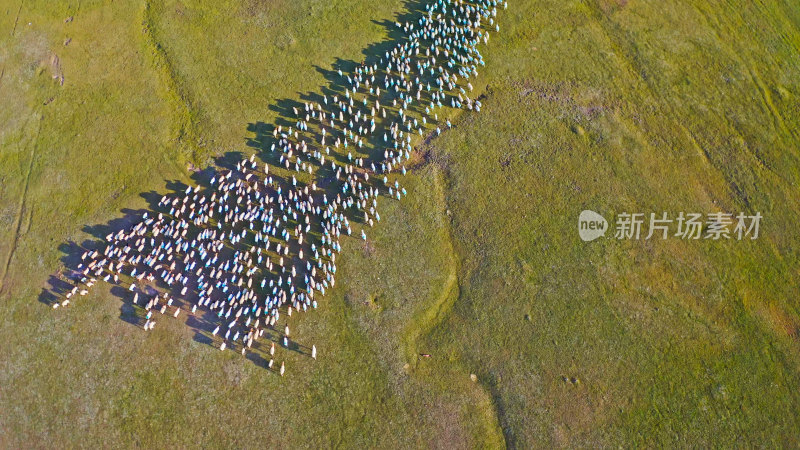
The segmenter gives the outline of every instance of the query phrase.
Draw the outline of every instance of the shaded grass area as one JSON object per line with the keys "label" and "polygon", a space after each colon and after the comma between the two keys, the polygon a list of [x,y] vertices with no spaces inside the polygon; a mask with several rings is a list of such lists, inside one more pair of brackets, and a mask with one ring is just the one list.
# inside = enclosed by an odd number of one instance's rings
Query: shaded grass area
{"label": "shaded grass area", "polygon": [[[0,157],[0,342],[0,387],[0,432],[0,441],[10,445],[189,446],[543,447],[549,446],[797,444],[798,416],[798,207],[799,13],[792,3],[726,2],[514,1],[499,19],[501,31],[483,52],[488,63],[475,87],[484,92],[482,113],[461,115],[454,130],[418,149],[421,162],[405,182],[411,196],[402,202],[381,199],[382,220],[366,242],[344,239],[339,284],[315,312],[291,319],[298,341],[320,348],[318,361],[287,351],[288,378],[264,370],[263,363],[209,347],[181,320],[166,319],[150,334],[133,325],[130,307],[103,288],[56,314],[35,300],[67,251],[58,244],[90,238],[92,226],[147,206],[146,193],[190,179],[188,166],[205,167],[230,150],[263,146],[264,127],[332,80],[332,71],[379,52],[390,23],[416,6],[416,2],[298,1],[82,3],[32,2],[2,6],[0,30],[15,30],[0,39]],[[758,241],[721,242],[578,240],[574,222],[582,209],[594,209],[609,218],[622,211],[761,212],[766,218]]]}

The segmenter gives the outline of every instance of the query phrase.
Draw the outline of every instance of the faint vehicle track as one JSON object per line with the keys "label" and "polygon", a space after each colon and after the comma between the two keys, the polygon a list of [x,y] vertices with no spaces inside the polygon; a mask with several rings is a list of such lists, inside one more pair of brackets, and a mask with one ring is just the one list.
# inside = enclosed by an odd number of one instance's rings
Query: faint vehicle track
{"label": "faint vehicle track", "polygon": [[3,291],[6,283],[7,274],[17,246],[22,225],[26,202],[35,155],[38,138],[41,128],[41,115],[38,121],[36,133],[31,140],[31,149],[28,167],[26,172],[23,190],[19,200],[17,213],[15,216],[11,245],[7,255],[6,260],[3,264],[3,273],[0,279],[0,295]]}
{"label": "faint vehicle track", "polygon": [[20,17],[21,10],[24,4],[24,0],[20,0],[20,5],[17,12],[11,34],[12,38],[15,34],[16,28],[18,23],[19,15]]}
{"label": "faint vehicle track", "polygon": [[[198,136],[196,131],[199,111],[192,107],[192,102],[184,85],[178,74],[176,69],[160,39],[156,25],[157,13],[153,8],[152,2],[145,0],[143,10],[143,36],[145,47],[150,50],[153,68],[162,84],[164,90],[163,94],[173,111],[172,115],[174,139],[180,145],[184,145],[193,158],[197,156],[197,146]],[[173,161],[174,165],[179,172],[183,170]]]}

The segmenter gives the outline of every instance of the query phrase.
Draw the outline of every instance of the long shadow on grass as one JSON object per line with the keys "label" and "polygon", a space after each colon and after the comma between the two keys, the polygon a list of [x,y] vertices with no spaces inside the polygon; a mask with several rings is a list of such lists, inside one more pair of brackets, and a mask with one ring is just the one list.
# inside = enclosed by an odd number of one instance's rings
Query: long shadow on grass
{"label": "long shadow on grass", "polygon": [[[129,230],[131,226],[142,221],[145,213],[150,217],[169,212],[167,207],[158,205],[163,195],[152,191],[139,194],[148,203],[146,208],[136,210],[126,209],[121,210],[122,216],[107,223],[82,227],[83,231],[95,238],[78,243],[72,241],[62,244],[59,248],[62,252],[62,270],[48,278],[49,288],[43,288],[38,298],[41,303],[51,306],[64,303],[66,295],[74,288],[76,281],[83,277],[80,266],[82,261],[81,256],[87,251],[102,251],[107,236],[122,230]],[[139,283],[135,289],[125,288],[131,285],[132,277],[122,277],[118,282],[111,278],[107,282],[111,284],[110,293],[121,301],[119,319],[142,328],[147,320],[145,308],[141,305],[142,301],[134,302],[135,295],[146,298],[167,294],[173,301],[168,311],[181,310],[186,324],[194,333],[194,341],[208,345],[214,345],[213,331],[220,321],[216,314],[205,308],[198,308],[195,313],[189,313],[193,304],[191,296],[195,292],[196,284],[188,284],[189,291],[184,296],[179,289],[157,280],[145,284]],[[239,152],[229,152],[215,159],[215,165],[193,173],[190,178],[201,188],[211,188],[210,180],[223,169],[233,169],[245,156]],[[289,339],[288,345],[283,345],[283,336],[273,330],[264,333],[263,340],[254,342],[249,353],[266,353],[272,343],[287,350],[309,355],[311,349]],[[166,184],[167,196],[181,196],[189,186],[177,180],[168,180]],[[262,366],[268,367],[262,356],[249,356],[250,360]],[[275,182],[283,186],[289,185],[287,179],[273,175]],[[163,313],[155,308],[151,320],[159,321]],[[80,293],[71,298],[71,302],[80,299]]]}
{"label": "long shadow on grass", "polygon": [[[336,171],[329,165],[320,167],[313,176],[295,171],[272,147],[276,140],[274,136],[278,128],[284,133],[295,128],[305,112],[306,102],[325,106],[320,113],[328,115],[334,112],[332,103],[325,102],[335,96],[343,97],[347,89],[346,78],[340,73],[350,73],[360,64],[354,61],[337,59],[330,70],[314,66],[329,83],[315,92],[297,93],[301,101],[293,99],[279,99],[269,108],[277,114],[274,125],[258,122],[248,124],[247,130],[251,135],[246,141],[246,145],[254,150],[261,162],[268,165],[275,185],[288,190],[298,182],[300,186],[315,184],[326,195],[335,197],[341,188]],[[73,292],[71,302],[82,298],[80,291],[74,293],[76,282],[88,283],[87,278],[81,271],[82,257],[87,251],[102,251],[110,235],[132,227],[143,220],[145,213],[150,217],[169,214],[169,206],[159,204],[164,194],[150,191],[139,194],[148,203],[146,208],[135,210],[121,209],[122,216],[105,224],[87,225],[82,230],[94,238],[79,243],[71,241],[61,244],[58,249],[63,253],[61,270],[49,278],[39,297],[40,302],[49,306],[63,305],[69,292]],[[155,279],[133,288],[132,277],[124,276],[117,281],[109,273],[110,293],[121,300],[120,319],[132,325],[142,327],[147,320],[145,308],[134,297],[152,298],[165,293],[173,300],[169,312],[179,309],[179,314],[194,333],[194,341],[214,347],[219,338],[211,333],[222,321],[216,314],[204,307],[198,308],[195,313],[189,313],[197,286],[189,282],[185,296],[177,289]],[[386,28],[388,39],[364,48],[364,64],[371,66],[375,64],[405,38],[394,22],[411,22],[420,17],[425,1],[410,0],[405,3],[405,12],[398,14],[394,21],[375,22]],[[301,354],[310,354],[309,348],[291,340],[283,347],[284,336],[275,330],[267,327],[261,340],[256,340],[246,353],[249,360],[260,367],[268,367],[268,351],[273,344]],[[369,161],[381,160],[387,145],[382,136],[365,135],[363,139],[367,145],[358,150],[354,144],[347,152],[340,149],[326,156],[340,165],[350,163],[354,158],[363,157]],[[190,175],[194,185],[206,190],[212,188],[211,179],[224,170],[233,170],[246,156],[239,152],[229,152],[213,160],[215,164]],[[188,186],[177,180],[167,180],[165,187],[170,198],[184,196]],[[399,98],[387,89],[381,99],[386,101],[386,109],[393,113],[398,111],[398,106],[389,104]],[[318,142],[322,137],[322,129],[311,128],[302,132],[309,142]],[[156,322],[160,321],[165,309],[151,311]],[[357,223],[363,221],[363,216],[350,214],[347,219]],[[311,230],[310,236],[319,235],[321,228]],[[406,112],[420,114],[420,106]],[[242,349],[241,344],[233,344],[226,339],[237,351]],[[293,255],[293,262],[300,261]]]}
{"label": "long shadow on grass", "polygon": [[[385,69],[380,62],[397,44],[405,41],[406,37],[395,23],[415,22],[425,11],[426,2],[418,0],[409,0],[404,3],[404,12],[397,14],[394,20],[371,21],[385,28],[387,36],[386,40],[367,46],[362,52],[364,59],[362,63],[351,60],[336,58],[330,70],[316,65],[312,66],[328,81],[313,92],[296,92],[302,102],[294,99],[280,99],[268,108],[280,115],[273,126],[260,122],[250,123],[246,129],[255,135],[246,139],[245,145],[257,150],[263,161],[270,162],[265,157],[271,155],[271,145],[274,141],[272,134],[275,127],[280,126],[284,128],[295,126],[300,118],[295,112],[295,108],[302,116],[304,112],[304,102],[313,103],[323,106],[323,110],[327,115],[335,111],[330,103],[325,102],[326,98],[330,101],[334,96],[343,97],[348,89],[346,74],[352,73],[359,66],[371,66],[377,64],[379,70]],[[366,136],[365,150],[359,155],[375,160],[379,158],[386,145],[381,135]],[[339,153],[331,155],[343,164],[347,162],[346,153]],[[399,100],[399,96],[390,94],[388,90],[384,90],[384,97],[390,102],[393,98]],[[321,136],[317,129],[307,131],[318,141]],[[393,113],[397,113],[398,107],[387,107]],[[422,110],[418,107],[411,110],[420,114]]]}

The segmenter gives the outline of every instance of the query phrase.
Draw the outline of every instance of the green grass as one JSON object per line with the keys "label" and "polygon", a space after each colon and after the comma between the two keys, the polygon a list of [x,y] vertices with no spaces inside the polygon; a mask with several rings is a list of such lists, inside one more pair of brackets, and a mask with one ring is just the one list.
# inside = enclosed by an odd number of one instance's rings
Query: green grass
{"label": "green grass", "polygon": [[[246,359],[199,342],[183,320],[163,319],[150,334],[120,319],[123,303],[102,287],[67,309],[53,311],[36,300],[64,256],[63,243],[91,238],[84,228],[123,216],[122,209],[146,206],[139,193],[164,190],[165,180],[188,180],[189,164],[203,168],[224,151],[248,151],[249,124],[272,123],[279,113],[272,106],[327,86],[323,70],[340,61],[361,61],[365,49],[386,37],[381,20],[392,20],[407,7],[402,1],[305,0],[258,2],[44,2],[0,2],[0,278],[0,443],[4,446],[422,447],[679,446],[797,446],[800,417],[798,242],[800,163],[800,9],[791,2],[515,1],[499,15],[500,31],[483,51],[486,62],[475,88],[485,93],[483,112],[458,115],[453,129],[419,149],[424,157],[407,179],[408,200],[381,200],[381,221],[367,240],[344,239],[337,286],[316,311],[291,319],[298,341],[320,348],[319,360],[286,353],[288,376],[281,378]],[[574,222],[582,209],[593,209],[608,218],[619,212],[762,212],[762,235],[757,241],[579,241]]]}

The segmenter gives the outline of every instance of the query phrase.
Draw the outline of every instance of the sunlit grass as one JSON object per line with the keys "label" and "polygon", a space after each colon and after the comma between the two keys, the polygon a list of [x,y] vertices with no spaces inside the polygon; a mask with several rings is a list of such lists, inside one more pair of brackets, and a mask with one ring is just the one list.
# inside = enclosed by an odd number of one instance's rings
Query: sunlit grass
{"label": "sunlit grass", "polygon": [[[514,1],[500,16],[501,31],[483,51],[487,64],[474,86],[485,95],[483,112],[459,114],[452,129],[419,150],[420,162],[407,179],[408,200],[381,200],[381,219],[367,241],[344,239],[338,284],[316,311],[291,319],[299,341],[320,349],[318,361],[286,351],[287,377],[281,378],[252,361],[199,342],[184,320],[162,319],[150,334],[120,319],[123,303],[103,288],[55,313],[36,299],[50,276],[59,270],[63,243],[91,238],[82,227],[107,222],[146,204],[139,193],[164,190],[166,180],[188,180],[189,164],[202,168],[227,151],[251,152],[249,124],[274,122],[280,99],[296,100],[329,84],[322,72],[343,61],[361,61],[364,49],[386,38],[384,22],[407,8],[405,2],[303,1],[88,3],[39,2],[5,5],[0,11],[0,111],[0,337],[0,441],[13,446],[61,446],[406,447],[674,446],[797,445],[798,415],[798,219],[798,122],[800,10],[789,2]],[[574,228],[582,209],[596,210],[610,219],[618,212],[762,212],[762,237],[755,241],[580,241]]]}

